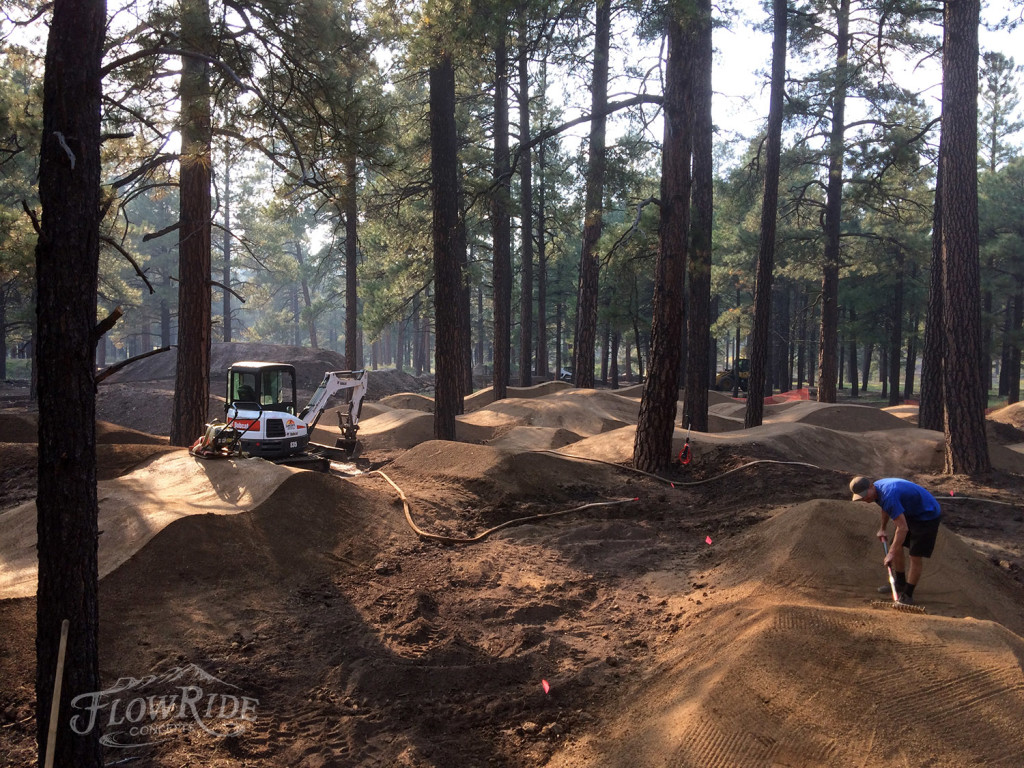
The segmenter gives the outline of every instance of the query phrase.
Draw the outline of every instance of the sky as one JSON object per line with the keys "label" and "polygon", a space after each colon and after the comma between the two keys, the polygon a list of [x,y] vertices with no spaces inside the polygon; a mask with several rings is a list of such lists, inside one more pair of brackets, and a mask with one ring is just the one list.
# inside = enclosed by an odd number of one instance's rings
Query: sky
{"label": "sky", "polygon": [[[771,39],[769,35],[753,29],[749,20],[760,21],[768,17],[768,12],[762,8],[760,0],[730,0],[739,13],[739,19],[731,29],[717,29],[714,34],[715,60],[713,79],[715,97],[713,104],[715,125],[747,135],[755,133],[766,119],[768,107],[767,72],[770,67]],[[998,51],[1015,58],[1018,64],[1024,64],[1024,25],[1013,31],[1002,30],[995,32],[986,29],[984,22],[994,23],[1011,12],[1009,0],[982,3],[983,26],[978,30],[981,51]],[[938,61],[934,59],[931,64],[915,69],[908,67],[904,73],[905,82],[919,90],[929,86],[925,97],[932,101],[936,114],[940,108],[941,84]],[[1013,13],[1019,19],[1024,10],[1018,7]]]}

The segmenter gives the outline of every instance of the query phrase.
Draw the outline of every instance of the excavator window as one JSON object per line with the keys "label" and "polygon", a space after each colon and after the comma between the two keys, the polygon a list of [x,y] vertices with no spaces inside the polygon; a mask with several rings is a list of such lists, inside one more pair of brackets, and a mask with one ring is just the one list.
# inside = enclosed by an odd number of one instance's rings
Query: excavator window
{"label": "excavator window", "polygon": [[234,372],[232,379],[232,402],[258,402],[256,389],[257,381],[256,373],[244,373]]}
{"label": "excavator window", "polygon": [[274,371],[264,371],[262,377],[261,403],[265,409],[284,411],[294,414],[296,405],[290,400],[292,391],[292,383],[288,374],[284,371],[276,370]]}

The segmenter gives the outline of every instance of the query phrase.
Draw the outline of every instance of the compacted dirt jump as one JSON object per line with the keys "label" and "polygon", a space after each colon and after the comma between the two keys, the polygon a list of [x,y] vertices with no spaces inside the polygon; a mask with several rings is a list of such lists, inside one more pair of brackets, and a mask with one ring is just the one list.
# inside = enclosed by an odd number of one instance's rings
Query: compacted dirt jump
{"label": "compacted dirt jump", "polygon": [[[429,397],[414,392],[366,406],[361,460],[329,475],[285,469],[260,460],[201,462],[154,439],[101,453],[101,670],[111,701],[142,682],[222,697],[190,719],[174,709],[144,715],[162,726],[159,738],[142,738],[103,710],[107,762],[155,766],[695,766],[1020,766],[1024,731],[1023,453],[1015,413],[1003,413],[991,447],[996,471],[974,482],[941,476],[941,435],[913,428],[910,417],[861,406],[782,403],[766,407],[766,425],[749,431],[735,426],[735,403],[723,399],[712,408],[723,429],[690,437],[694,461],[659,480],[628,470],[640,393],[578,392],[556,384],[496,403],[482,394],[459,420],[460,443],[433,441]],[[25,766],[34,761],[33,420],[24,408],[1,413],[0,587],[0,766]],[[885,580],[876,507],[850,502],[846,485],[853,474],[908,476],[930,487],[943,504],[945,525],[915,596],[928,612],[918,616],[872,606]]]}

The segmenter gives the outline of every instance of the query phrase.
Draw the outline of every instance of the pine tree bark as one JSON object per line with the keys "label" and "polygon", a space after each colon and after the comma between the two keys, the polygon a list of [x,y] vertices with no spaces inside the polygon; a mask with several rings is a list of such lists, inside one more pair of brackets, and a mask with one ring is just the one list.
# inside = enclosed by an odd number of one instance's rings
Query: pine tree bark
{"label": "pine tree bark", "polygon": [[358,338],[359,334],[358,319],[358,203],[357,199],[358,177],[357,161],[353,154],[345,159],[345,175],[343,193],[346,238],[345,247],[346,288],[345,297],[345,349],[346,365],[349,370],[357,370],[361,364],[358,351]]}
{"label": "pine tree bark", "polygon": [[41,230],[36,249],[36,363],[38,367],[38,485],[37,498],[38,574],[36,644],[36,716],[39,765],[43,765],[49,738],[50,713],[63,620],[70,621],[54,750],[54,765],[94,768],[104,765],[98,729],[81,734],[70,727],[72,698],[101,690],[98,660],[98,547],[94,371],[100,203],[101,62],[106,26],[106,8],[104,0],[55,0],[46,51],[43,93],[43,127],[39,171],[39,196],[42,207]]}
{"label": "pine tree bark", "polygon": [[1009,352],[1006,366],[1008,370],[1007,381],[1008,381],[1007,398],[1008,405],[1020,402],[1021,356],[1021,347],[1018,341],[1024,322],[1024,279],[1018,277],[1014,296],[1012,302],[1013,306],[1012,317],[1012,327],[1013,335],[1009,347]]}
{"label": "pine tree bark", "polygon": [[842,214],[845,120],[848,67],[850,0],[840,0],[838,12],[836,78],[832,102],[832,117],[828,151],[829,163],[824,232],[824,261],[822,287],[821,318],[819,341],[818,390],[817,401],[835,404],[837,396],[837,376],[838,292],[840,257],[840,241]]}
{"label": "pine tree bark", "polygon": [[989,471],[990,465],[985,427],[986,387],[981,373],[988,351],[984,349],[980,305],[980,283],[977,178],[977,124],[979,0],[959,0],[946,3],[944,13],[945,46],[943,60],[943,145],[940,161],[943,167],[943,217],[942,240],[944,328],[948,353],[944,368],[946,473],[976,475]]}
{"label": "pine tree bark", "polygon": [[520,340],[519,349],[520,387],[532,386],[533,356],[534,240],[533,227],[532,150],[528,147],[531,136],[530,111],[529,55],[528,46],[527,5],[520,6],[520,34],[521,42],[518,53],[518,65],[519,85],[518,91],[520,156],[519,161],[520,191],[520,214],[521,228],[520,235],[521,257],[520,311]]}
{"label": "pine tree bark", "polygon": [[768,126],[765,146],[763,195],[754,300],[754,314],[750,353],[750,369],[744,426],[749,428],[761,425],[763,420],[766,372],[769,349],[769,337],[777,218],[786,59],[787,27],[787,0],[773,0],[773,47]]}
{"label": "pine tree bark", "polygon": [[593,75],[591,87],[592,99],[588,165],[586,182],[584,224],[580,263],[573,362],[575,387],[594,388],[594,378],[599,280],[599,267],[595,248],[602,232],[604,183],[606,172],[606,117],[611,21],[611,0],[597,0]]}
{"label": "pine tree bark", "polygon": [[512,287],[510,200],[510,176],[508,85],[508,61],[507,46],[503,25],[500,25],[495,47],[494,144],[494,173],[495,181],[491,203],[491,215],[493,250],[492,266],[494,347],[493,390],[495,401],[506,398],[510,375],[510,354]]}
{"label": "pine tree bark", "polygon": [[693,159],[691,240],[692,246],[688,260],[687,342],[686,353],[683,425],[700,432],[708,431],[708,383],[712,373],[710,359],[712,230],[713,222],[713,149],[712,96],[712,13],[710,0],[698,0],[692,84],[693,132]]}
{"label": "pine tree bark", "polygon": [[690,120],[691,109],[690,70],[686,44],[694,39],[687,26],[692,20],[684,17],[676,6],[675,14],[668,19],[668,48],[664,108],[665,113],[661,189],[661,222],[659,230],[659,251],[656,263],[648,376],[643,390],[634,445],[633,463],[636,468],[649,472],[656,472],[668,466],[672,458],[672,441],[678,396],[679,368],[683,330],[683,293],[685,277],[690,213],[692,140]]}
{"label": "pine tree bark", "polygon": [[[207,62],[195,56],[183,55],[179,89],[181,105],[181,134],[182,148],[180,166],[178,345],[170,443],[177,446],[188,446],[204,432],[206,422],[209,391],[211,332],[211,96]],[[181,7],[182,43],[186,51],[204,53],[212,49],[209,0],[187,0]]]}
{"label": "pine tree bark", "polygon": [[429,72],[431,166],[433,219],[432,230],[435,296],[435,403],[434,436],[439,440],[456,440],[456,416],[463,408],[462,273],[458,249],[461,239],[459,233],[459,191],[457,165],[457,129],[455,115],[455,75],[451,51],[439,53]]}
{"label": "pine tree bark", "polygon": [[547,313],[547,269],[548,259],[546,245],[545,176],[545,146],[542,141],[538,147],[538,157],[539,177],[537,207],[537,273],[536,277],[537,291],[537,305],[536,372],[542,381],[550,380],[550,368],[548,352]]}
{"label": "pine tree bark", "polygon": [[225,157],[224,184],[224,219],[222,245],[222,283],[224,287],[222,298],[222,321],[223,341],[229,344],[232,340],[231,293],[227,289],[231,287],[231,164],[230,157]]}
{"label": "pine tree bark", "polygon": [[855,324],[857,319],[856,308],[852,303],[849,307],[849,319],[851,326],[850,337],[848,343],[848,361],[850,385],[850,397],[855,398],[859,397],[859,382],[857,362],[857,343],[856,328]]}
{"label": "pine tree bark", "polygon": [[[922,368],[918,425],[922,429],[942,431],[944,418],[944,373],[946,341],[943,326],[942,238],[943,222],[943,167],[940,161],[937,170],[932,224],[931,263],[922,356]],[[940,141],[939,154],[941,158],[945,134],[944,129]]]}
{"label": "pine tree bark", "polygon": [[904,255],[900,247],[897,254],[895,269],[896,284],[894,288],[889,348],[887,361],[888,383],[888,402],[891,407],[900,404],[900,375],[901,371],[900,360],[902,345],[902,330],[904,294]]}

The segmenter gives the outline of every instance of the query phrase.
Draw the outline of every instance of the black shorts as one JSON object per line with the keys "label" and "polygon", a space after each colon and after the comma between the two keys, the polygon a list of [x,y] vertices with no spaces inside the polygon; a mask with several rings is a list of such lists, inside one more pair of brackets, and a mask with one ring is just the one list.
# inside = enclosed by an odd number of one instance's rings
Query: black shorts
{"label": "black shorts", "polygon": [[940,518],[926,521],[916,521],[906,518],[909,530],[902,546],[909,548],[909,555],[928,558],[933,552],[940,523]]}

